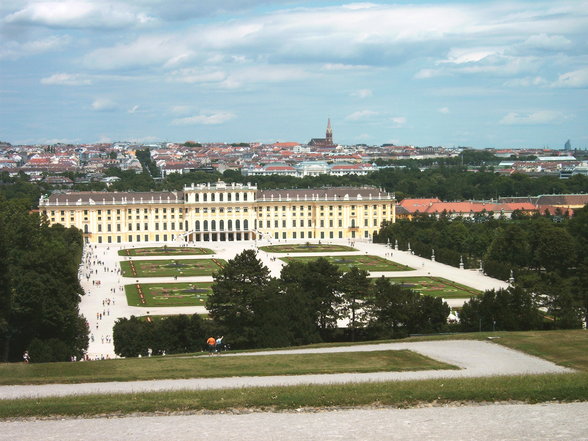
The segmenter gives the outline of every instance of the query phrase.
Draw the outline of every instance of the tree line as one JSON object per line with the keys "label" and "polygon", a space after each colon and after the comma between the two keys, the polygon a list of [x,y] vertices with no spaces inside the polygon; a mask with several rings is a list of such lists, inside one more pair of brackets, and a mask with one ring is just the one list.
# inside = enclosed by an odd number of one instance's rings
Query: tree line
{"label": "tree line", "polygon": [[552,327],[579,327],[582,319],[588,321],[588,206],[575,211],[573,218],[564,213],[527,216],[521,213],[514,213],[512,219],[502,218],[495,219],[491,213],[481,214],[473,218],[452,218],[445,213],[438,216],[425,214],[417,215],[412,221],[404,219],[394,223],[386,223],[374,238],[375,242],[388,243],[402,250],[411,250],[414,254],[431,259],[434,255],[436,260],[456,267],[463,263],[466,269],[481,268],[487,275],[504,280],[514,279],[515,286],[529,294],[537,307],[542,308],[553,323]]}
{"label": "tree line", "polygon": [[32,213],[25,202],[17,200],[5,201],[0,197],[0,360],[5,361],[22,360],[22,355],[27,349],[33,361],[67,361],[72,356],[81,357],[88,344],[88,328],[85,320],[79,313],[78,307],[82,291],[78,279],[78,267],[81,261],[83,243],[81,232],[73,227],[67,229],[60,225],[51,226],[36,213]]}

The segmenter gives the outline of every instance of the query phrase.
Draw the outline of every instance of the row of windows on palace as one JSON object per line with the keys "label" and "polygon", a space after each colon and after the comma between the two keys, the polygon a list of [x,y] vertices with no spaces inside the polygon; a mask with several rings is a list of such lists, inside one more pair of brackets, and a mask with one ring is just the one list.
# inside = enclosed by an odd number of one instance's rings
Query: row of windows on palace
{"label": "row of windows on palace", "polygon": [[[225,220],[219,220],[217,225],[217,220],[205,221],[196,220],[194,226],[194,231],[225,231]],[[312,227],[312,220],[307,218],[305,226],[304,219],[298,222],[294,219],[290,221],[288,226],[287,220],[283,219],[282,221],[276,220],[273,221],[273,228],[297,228]],[[241,222],[238,218],[233,225],[233,220],[227,220],[226,227],[227,231],[241,230]],[[176,222],[163,222],[161,225],[161,230],[169,230],[176,231]],[[334,228],[335,224],[333,219],[329,219],[327,224],[323,218],[319,222],[319,228]],[[97,232],[113,232],[113,224],[106,224],[106,229],[103,231],[103,224],[97,224]],[[265,224],[265,228],[272,229],[272,220],[266,220]],[[377,218],[372,218],[372,227],[378,227],[379,225]],[[343,228],[343,220],[338,218],[336,227]],[[153,230],[160,231],[160,223],[155,221]],[[355,219],[351,219],[349,227],[353,228],[357,227]],[[248,231],[248,221],[246,218],[243,222],[243,229]],[[141,222],[135,223],[135,231],[141,231]],[[149,223],[143,223],[143,231],[149,231]],[[122,232],[122,226],[119,222],[116,226],[116,232]],[[127,231],[133,231],[133,223],[127,223]],[[88,224],[84,224],[84,233],[90,233]],[[364,219],[364,227],[369,227],[369,218]],[[263,220],[259,220],[259,228],[264,228]],[[177,223],[178,229],[182,229],[181,221]],[[187,220],[185,231],[189,230]]]}
{"label": "row of windows on palace", "polygon": [[[222,213],[241,212],[241,207],[233,207],[201,208],[194,208],[194,213],[217,213]],[[102,220],[102,212],[105,211],[107,216],[111,216],[115,211],[117,216],[117,220],[120,220],[121,209],[112,210],[110,209],[105,210],[100,209],[96,210],[98,217],[98,221]],[[272,210],[276,215],[279,211],[279,206],[273,206],[273,211],[271,205],[265,208],[266,216],[270,216]],[[50,210],[51,222],[56,222],[56,210]],[[147,219],[150,212],[150,209],[144,207],[143,211],[144,219]],[[167,206],[162,209],[162,219],[167,219]],[[170,218],[175,220],[175,207],[170,208]],[[135,220],[140,219],[140,208],[135,208]],[[151,211],[155,215],[155,219],[159,218],[159,208],[154,208]],[[178,208],[178,213],[189,213],[190,208]],[[65,222],[65,210],[60,210],[61,222]],[[325,205],[319,207],[321,216],[325,216]],[[307,215],[312,215],[312,205],[307,205]],[[334,206],[329,204],[329,215],[334,215]],[[292,216],[296,216],[296,206],[290,206]],[[128,220],[132,220],[132,209],[127,209]],[[369,205],[364,205],[364,215],[368,215]],[[386,206],[381,204],[382,211],[382,215],[386,216]],[[262,213],[264,207],[254,207],[255,211]],[[356,206],[351,204],[352,216],[355,215]],[[338,205],[338,215],[342,215],[342,210],[343,206]],[[73,222],[74,210],[70,210],[70,221]],[[301,216],[304,216],[304,206],[300,205]],[[287,206],[281,206],[282,213],[287,212]],[[89,209],[83,210],[84,217],[88,216]],[[379,205],[372,205],[373,210],[377,211]],[[244,213],[248,212],[248,208],[243,206],[242,210]],[[107,217],[107,220],[111,221],[111,217]],[[88,221],[87,217],[83,221]]]}
{"label": "row of windows on palace", "polygon": [[[238,233],[220,232],[216,233],[210,232],[205,233],[195,233],[194,241],[204,241],[249,240],[250,236],[249,232]],[[335,232],[331,231],[327,234],[323,230],[313,237],[313,231],[308,231],[306,235],[304,231],[294,232],[290,232],[290,238],[287,232],[274,232],[273,236],[275,240],[282,239],[311,239],[315,238],[326,239],[335,239]],[[154,234],[153,239],[155,242],[173,240],[177,237],[172,234]],[[113,243],[114,239],[118,243],[122,243],[123,236],[118,235],[114,237],[109,235],[105,237],[105,243]],[[138,234],[134,236],[129,234],[127,237],[127,242],[141,242],[141,235]],[[151,240],[149,234],[144,234],[143,241],[148,242]],[[340,239],[343,239],[343,231],[339,231],[336,236]],[[97,236],[98,243],[104,243],[102,236]],[[370,234],[366,229],[363,237],[368,238]],[[355,231],[352,231],[351,238],[356,238]],[[229,235],[234,236],[229,239]],[[373,234],[377,233],[374,229]],[[88,242],[87,236],[85,241]]]}

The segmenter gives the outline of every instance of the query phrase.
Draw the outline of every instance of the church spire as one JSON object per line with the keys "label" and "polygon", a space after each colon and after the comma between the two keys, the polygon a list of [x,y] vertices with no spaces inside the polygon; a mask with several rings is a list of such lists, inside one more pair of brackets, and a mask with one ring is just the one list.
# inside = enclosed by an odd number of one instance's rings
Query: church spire
{"label": "church spire", "polygon": [[326,132],[326,139],[327,143],[332,144],[333,133],[331,125],[330,119],[329,117]]}

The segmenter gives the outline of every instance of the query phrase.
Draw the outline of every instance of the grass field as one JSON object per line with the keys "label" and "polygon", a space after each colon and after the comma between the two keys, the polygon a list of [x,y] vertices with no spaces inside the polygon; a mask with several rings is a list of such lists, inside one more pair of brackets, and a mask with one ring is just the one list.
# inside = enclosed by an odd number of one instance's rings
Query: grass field
{"label": "grass field", "polygon": [[[338,266],[342,271],[347,271],[354,266],[370,272],[397,271],[406,271],[414,269],[377,256],[367,255],[345,255],[341,256],[324,256],[329,262]],[[286,262],[296,261],[306,263],[316,260],[318,257],[303,256],[305,257],[282,257],[280,259]]]}
{"label": "grass field", "polygon": [[127,303],[131,306],[138,306],[153,307],[168,306],[172,307],[183,306],[204,306],[209,294],[212,292],[211,288],[212,282],[196,282],[194,283],[169,283],[147,284],[137,284],[125,285],[125,291],[127,299]]}
{"label": "grass field", "polygon": [[185,247],[148,247],[144,248],[134,248],[119,250],[117,255],[124,256],[162,256],[185,255],[203,255],[214,254],[213,250],[207,248]]}
{"label": "grass field", "polygon": [[231,357],[216,356],[135,358],[86,363],[0,364],[0,384],[23,384],[70,383],[113,381],[128,381],[179,378],[210,378],[243,376],[326,374],[347,372],[412,371],[435,369],[458,369],[455,367],[407,350],[391,351],[383,351],[318,354],[266,355]]}
{"label": "grass field", "polygon": [[313,244],[308,243],[304,244],[294,244],[274,245],[259,247],[260,250],[270,253],[304,253],[327,252],[340,252],[357,251],[356,249],[348,246],[325,244]]}
{"label": "grass field", "polygon": [[[67,416],[100,415],[118,416],[135,412],[224,411],[228,409],[289,410],[304,408],[339,408],[343,406],[385,406],[408,407],[423,405],[464,404],[474,402],[489,403],[514,401],[526,403],[588,401],[588,331],[554,331],[478,333],[411,338],[402,341],[462,339],[485,339],[492,335],[494,342],[550,360],[558,364],[577,369],[579,373],[563,374],[432,380],[310,386],[244,388],[224,390],[159,392],[131,394],[113,394],[9,400],[0,400],[0,418],[7,418],[60,415]],[[189,363],[198,360],[217,368],[217,362],[225,362],[229,357],[178,358],[163,358],[116,360],[87,363],[58,363],[34,365],[14,364],[0,365],[0,383],[12,384],[59,382],[104,381],[114,378],[129,379],[138,373],[156,372],[158,377],[176,375],[185,368],[193,375],[195,365],[182,368],[170,363]],[[303,368],[307,368],[309,359],[301,358]],[[333,346],[324,344],[312,346]]]}
{"label": "grass field", "polygon": [[124,261],[120,262],[123,277],[176,277],[199,276],[209,276],[226,264],[226,261],[219,259],[185,259],[180,260],[156,260]]}
{"label": "grass field", "polygon": [[421,294],[436,297],[441,297],[446,299],[451,298],[467,298],[475,296],[481,293],[481,292],[472,288],[438,277],[406,277],[404,278],[388,278],[392,283],[399,284],[403,287],[411,289]]}

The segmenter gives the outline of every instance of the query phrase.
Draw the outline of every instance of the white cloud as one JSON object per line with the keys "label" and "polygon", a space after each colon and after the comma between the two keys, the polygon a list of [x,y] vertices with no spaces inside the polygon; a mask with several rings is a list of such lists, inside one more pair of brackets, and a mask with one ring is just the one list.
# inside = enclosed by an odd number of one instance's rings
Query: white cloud
{"label": "white cloud", "polygon": [[92,102],[91,106],[93,110],[100,111],[111,111],[116,110],[118,106],[115,102],[108,98],[97,98]]}
{"label": "white cloud", "polygon": [[510,87],[522,87],[543,86],[549,83],[547,80],[540,76],[536,76],[534,77],[530,77],[518,78],[506,81],[503,85]]}
{"label": "white cloud", "polygon": [[360,89],[351,93],[351,96],[357,97],[361,99],[368,98],[366,97],[370,97],[373,95],[373,91],[370,89]]}
{"label": "white cloud", "polygon": [[560,122],[568,118],[562,112],[549,110],[541,110],[537,111],[524,113],[512,112],[509,113],[502,118],[499,123],[505,125],[540,125]]}
{"label": "white cloud", "polygon": [[118,28],[149,23],[153,18],[134,10],[122,2],[97,2],[72,0],[64,1],[43,1],[30,3],[26,7],[10,14],[5,18],[5,22],[9,23],[39,25],[51,27],[66,28]]}
{"label": "white cloud", "polygon": [[524,43],[520,45],[519,49],[527,49],[549,51],[560,51],[565,50],[571,47],[572,43],[570,40],[560,35],[553,35],[551,36],[544,33],[536,35],[532,35],[526,39]]}
{"label": "white cloud", "polygon": [[450,109],[447,107],[442,107],[438,109],[438,112],[442,114],[448,114],[450,113]]}
{"label": "white cloud", "polygon": [[218,70],[206,71],[201,69],[189,68],[173,71],[170,76],[170,80],[185,83],[198,83],[221,82],[227,78],[227,74],[225,72]]}
{"label": "white cloud", "polygon": [[40,79],[42,84],[51,85],[61,85],[72,86],[89,85],[93,82],[88,78],[79,74],[74,74],[58,73],[45,78]]}
{"label": "white cloud", "polygon": [[131,114],[133,114],[139,111],[140,106],[139,105],[135,105],[131,107],[127,112]]}
{"label": "white cloud", "polygon": [[224,123],[234,118],[236,116],[229,112],[217,112],[215,113],[203,113],[194,116],[176,119],[172,121],[173,125],[216,125]]}
{"label": "white cloud", "polygon": [[361,111],[357,111],[345,117],[345,120],[352,121],[366,120],[378,115],[378,112],[367,110],[363,110]]}
{"label": "white cloud", "polygon": [[568,72],[559,76],[558,80],[553,83],[553,87],[581,88],[588,87],[588,67],[580,69],[574,71]]}
{"label": "white cloud", "polygon": [[393,124],[392,128],[401,128],[405,126],[407,122],[407,118],[402,116],[395,116],[397,117],[392,117],[391,120]]}
{"label": "white cloud", "polygon": [[1,46],[0,47],[0,59],[16,59],[24,56],[28,56],[58,50],[70,44],[71,38],[65,35],[54,35],[46,38],[24,42],[8,41]]}

